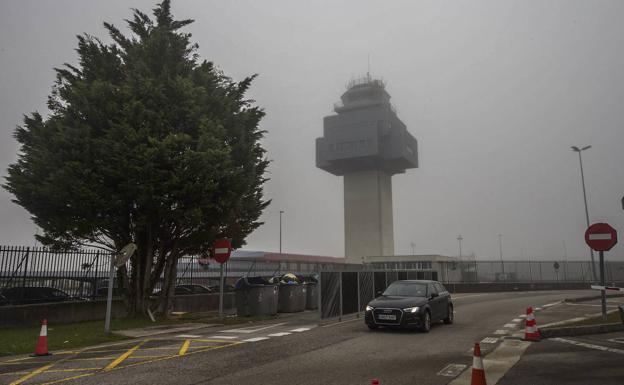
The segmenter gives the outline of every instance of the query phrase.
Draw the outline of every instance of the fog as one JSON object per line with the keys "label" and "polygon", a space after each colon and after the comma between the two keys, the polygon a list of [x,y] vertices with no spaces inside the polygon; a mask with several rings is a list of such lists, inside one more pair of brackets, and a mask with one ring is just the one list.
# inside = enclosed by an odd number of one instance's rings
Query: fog
{"label": "fog", "polygon": [[[582,235],[586,227],[578,157],[569,146],[593,145],[583,156],[591,222],[607,221],[624,235],[624,212],[620,203],[624,192],[624,43],[624,1],[435,1],[190,1],[172,1],[176,19],[192,18],[197,21],[188,28],[199,45],[199,56],[213,62],[234,79],[259,73],[249,95],[267,111],[261,127],[268,131],[263,143],[272,161],[264,193],[272,202],[261,219],[266,223],[249,237],[246,249],[276,251],[279,245],[279,210],[283,210],[283,252],[344,256],[342,179],[315,168],[315,138],[322,135],[322,117],[329,114],[351,78],[367,73],[369,59],[371,76],[383,78],[399,116],[419,142],[420,168],[393,177],[395,254],[410,254],[412,241],[416,254],[458,255],[457,234],[463,235],[463,253],[482,259],[499,258],[498,233],[502,234],[504,259],[562,259],[566,246],[568,259],[588,258]],[[76,35],[85,32],[106,39],[103,20],[122,27],[134,7],[149,12],[157,1],[3,0],[0,4],[0,169],[5,176],[7,166],[16,159],[18,147],[11,134],[24,113],[43,111],[54,79],[53,67],[76,62]],[[0,190],[0,244],[31,245],[36,230],[25,210],[11,202],[10,193]],[[624,248],[621,244],[607,254],[607,260],[623,260]]]}

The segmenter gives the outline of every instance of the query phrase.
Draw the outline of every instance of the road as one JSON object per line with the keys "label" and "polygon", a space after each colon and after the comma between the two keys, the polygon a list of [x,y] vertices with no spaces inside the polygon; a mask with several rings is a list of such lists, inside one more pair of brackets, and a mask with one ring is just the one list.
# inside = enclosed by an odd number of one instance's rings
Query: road
{"label": "road", "polygon": [[482,341],[482,350],[487,353],[496,347],[501,337],[518,330],[521,316],[528,306],[541,307],[569,297],[595,294],[590,291],[538,292],[471,294],[459,294],[454,297],[456,314],[454,325],[435,325],[429,334],[412,331],[383,330],[369,331],[361,319],[317,327],[315,321],[316,313],[248,326],[200,329],[186,335],[170,335],[131,341],[120,344],[41,358],[16,360],[0,363],[0,383],[7,384],[202,384],[274,384],[279,383],[302,384],[370,384],[371,378],[378,378],[382,384],[447,384],[465,367],[471,366],[473,342]]}

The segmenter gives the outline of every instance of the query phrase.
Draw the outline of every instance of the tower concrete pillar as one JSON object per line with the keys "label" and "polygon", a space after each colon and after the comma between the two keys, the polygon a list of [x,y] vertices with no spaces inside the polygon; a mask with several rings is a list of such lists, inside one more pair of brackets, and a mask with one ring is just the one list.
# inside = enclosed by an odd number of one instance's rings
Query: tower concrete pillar
{"label": "tower concrete pillar", "polygon": [[344,217],[345,239],[345,256],[349,262],[361,262],[363,256],[394,256],[393,231],[392,192],[391,175],[379,170],[365,170],[344,175]]}

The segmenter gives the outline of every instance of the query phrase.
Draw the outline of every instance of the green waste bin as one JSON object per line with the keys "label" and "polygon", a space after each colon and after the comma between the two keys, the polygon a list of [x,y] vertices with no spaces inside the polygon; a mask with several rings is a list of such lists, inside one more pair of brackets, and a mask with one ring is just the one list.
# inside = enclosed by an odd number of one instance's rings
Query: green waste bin
{"label": "green waste bin", "polygon": [[298,283],[290,283],[286,284],[280,284],[279,287],[278,312],[285,313],[291,313],[304,311],[306,308],[306,285]]}
{"label": "green waste bin", "polygon": [[[237,314],[239,316],[273,315],[277,314],[278,306],[278,299],[279,291],[278,286],[273,284],[253,283],[255,281],[244,278],[237,282],[235,289],[235,298]],[[257,279],[256,282],[262,282]]]}
{"label": "green waste bin", "polygon": [[306,310],[314,310],[318,308],[319,290],[319,285],[315,282],[309,282],[305,284],[306,288]]}

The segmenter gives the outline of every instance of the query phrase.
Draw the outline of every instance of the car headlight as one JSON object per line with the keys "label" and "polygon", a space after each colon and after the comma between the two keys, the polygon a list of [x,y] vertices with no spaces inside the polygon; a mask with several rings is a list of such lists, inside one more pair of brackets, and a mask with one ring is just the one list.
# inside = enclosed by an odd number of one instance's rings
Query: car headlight
{"label": "car headlight", "polygon": [[410,307],[408,308],[404,308],[403,310],[404,312],[415,313],[419,310],[419,307]]}
{"label": "car headlight", "polygon": [[366,307],[366,311],[372,311],[375,309],[372,307],[367,305]]}

